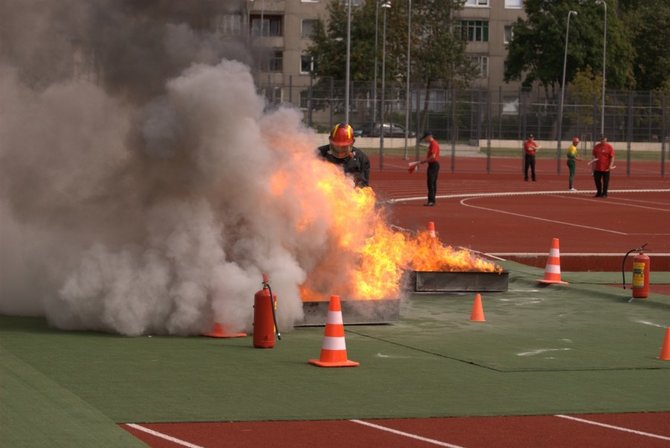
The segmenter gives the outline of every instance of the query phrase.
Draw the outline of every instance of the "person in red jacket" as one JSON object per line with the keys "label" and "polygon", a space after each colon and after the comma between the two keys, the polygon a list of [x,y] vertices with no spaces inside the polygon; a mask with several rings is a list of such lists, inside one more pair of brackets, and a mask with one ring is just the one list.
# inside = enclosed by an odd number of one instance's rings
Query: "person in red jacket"
{"label": "person in red jacket", "polygon": [[524,180],[528,181],[529,178],[528,173],[530,167],[532,181],[535,182],[536,180],[535,166],[536,164],[535,156],[536,152],[540,147],[534,139],[533,134],[530,134],[527,140],[523,143],[524,155]]}
{"label": "person in red jacket", "polygon": [[593,158],[588,165],[592,165],[593,173],[596,189],[596,193],[594,197],[607,197],[609,184],[610,172],[611,169],[615,168],[614,161],[615,154],[612,145],[608,143],[607,137],[603,135],[599,143],[595,145],[592,152]]}
{"label": "person in red jacket", "polygon": [[427,202],[423,205],[428,206],[435,206],[436,201],[437,183],[440,167],[439,161],[440,149],[438,142],[435,140],[431,131],[425,131],[420,141],[424,141],[428,143],[428,149],[426,159],[420,162],[421,164],[428,163],[427,174],[427,187],[428,191],[427,198]]}

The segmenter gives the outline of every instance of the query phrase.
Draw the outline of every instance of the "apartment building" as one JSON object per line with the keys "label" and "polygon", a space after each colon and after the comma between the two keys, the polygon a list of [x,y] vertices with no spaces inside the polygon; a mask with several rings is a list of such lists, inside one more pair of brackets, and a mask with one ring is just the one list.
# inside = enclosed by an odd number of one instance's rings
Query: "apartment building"
{"label": "apartment building", "polygon": [[[258,67],[257,80],[260,86],[288,86],[276,92],[265,92],[275,100],[286,101],[298,104],[302,92],[310,85],[310,61],[304,54],[310,43],[310,34],[317,19],[327,20],[327,6],[330,0],[246,0],[244,5],[251,31],[250,35],[252,47],[265,51],[265,62]],[[516,91],[518,84],[504,84],[504,66],[508,43],[512,37],[512,24],[520,17],[524,17],[523,0],[466,0],[463,9],[457,12],[462,35],[468,42],[466,51],[480,68],[480,77],[473,83],[473,87],[495,91]],[[365,0],[353,0],[353,5]]]}

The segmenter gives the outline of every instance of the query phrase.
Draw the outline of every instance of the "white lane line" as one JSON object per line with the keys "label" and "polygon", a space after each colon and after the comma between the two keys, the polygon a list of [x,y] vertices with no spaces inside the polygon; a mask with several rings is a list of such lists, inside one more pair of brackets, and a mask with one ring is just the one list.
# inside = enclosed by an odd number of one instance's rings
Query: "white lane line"
{"label": "white lane line", "polygon": [[547,222],[555,224],[559,224],[593,230],[627,236],[630,234],[602,228],[601,228],[560,221],[541,218],[523,214],[515,213],[497,209],[466,204],[469,199],[477,199],[475,198],[465,198],[460,201],[460,204],[467,207],[489,211],[525,218],[535,220]]}
{"label": "white lane line", "polygon": [[410,438],[417,440],[423,441],[429,443],[439,446],[453,448],[465,448],[459,445],[455,445],[433,439],[422,437],[414,434],[401,431],[374,424],[360,420],[354,419],[349,421],[359,424],[377,429]]}
{"label": "white lane line", "polygon": [[136,424],[129,423],[125,425],[138,430],[169,441],[182,446],[189,448],[205,448],[199,445],[192,444],[183,440],[164,434]]}
{"label": "white lane line", "polygon": [[570,416],[564,415],[554,415],[557,417],[575,421],[588,424],[607,428],[625,432],[633,433],[633,434],[656,438],[663,440],[670,441],[670,437],[663,436],[661,435],[634,430],[628,428],[606,424],[593,421]]}
{"label": "white lane line", "polygon": [[[515,191],[503,192],[481,193],[468,193],[439,195],[435,197],[439,199],[466,198],[485,197],[525,196],[534,195],[553,195],[557,194],[564,195],[572,195],[577,196],[585,194],[594,194],[596,190],[583,190],[574,192],[562,190],[548,190],[546,191]],[[614,190],[610,189],[608,193],[638,193],[659,192],[663,193],[670,192],[670,189],[624,189]],[[401,198],[394,198],[383,201],[387,203],[406,202],[421,200],[425,200],[425,195],[420,196]],[[604,202],[599,200],[597,202]]]}

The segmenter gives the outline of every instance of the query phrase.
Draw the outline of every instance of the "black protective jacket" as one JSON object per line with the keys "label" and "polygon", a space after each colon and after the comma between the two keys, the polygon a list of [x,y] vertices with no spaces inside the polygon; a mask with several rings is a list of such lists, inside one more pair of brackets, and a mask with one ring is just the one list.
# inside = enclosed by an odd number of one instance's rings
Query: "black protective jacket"
{"label": "black protective jacket", "polygon": [[356,187],[362,188],[369,186],[370,167],[370,163],[369,159],[365,153],[357,148],[353,147],[351,156],[344,158],[336,158],[330,151],[330,145],[322,145],[317,150],[317,155],[323,159],[334,164],[341,165],[345,173],[353,177]]}

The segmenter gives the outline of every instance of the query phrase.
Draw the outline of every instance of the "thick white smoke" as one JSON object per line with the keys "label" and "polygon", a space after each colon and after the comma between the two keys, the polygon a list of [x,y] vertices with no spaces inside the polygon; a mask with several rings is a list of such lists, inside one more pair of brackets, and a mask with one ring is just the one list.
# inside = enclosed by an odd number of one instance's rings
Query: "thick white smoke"
{"label": "thick white smoke", "polygon": [[[229,59],[210,62],[212,51],[200,50],[198,60],[167,76],[155,94],[136,94],[143,80],[130,77],[132,83],[102,81],[100,77],[67,77],[37,84],[22,76],[27,66],[2,54],[0,69],[0,314],[43,315],[56,327],[66,329],[94,329],[129,335],[152,334],[197,334],[209,329],[215,321],[227,323],[234,330],[250,329],[254,293],[261,288],[262,272],[269,274],[273,290],[280,298],[279,326],[286,329],[303,316],[298,287],[328,250],[328,229],[331,212],[326,200],[314,187],[325,172],[341,177],[343,186],[352,184],[334,167],[315,160],[316,135],[303,127],[300,112],[282,108],[266,113],[263,99],[257,95],[248,66]],[[271,180],[277,172],[305,187],[298,191],[288,188],[279,196],[271,191]],[[164,38],[176,49],[179,35],[191,46],[195,33],[184,32],[184,26],[168,25],[174,31]],[[307,203],[313,209],[308,227],[297,231]],[[204,48],[211,49],[210,35]]]}

